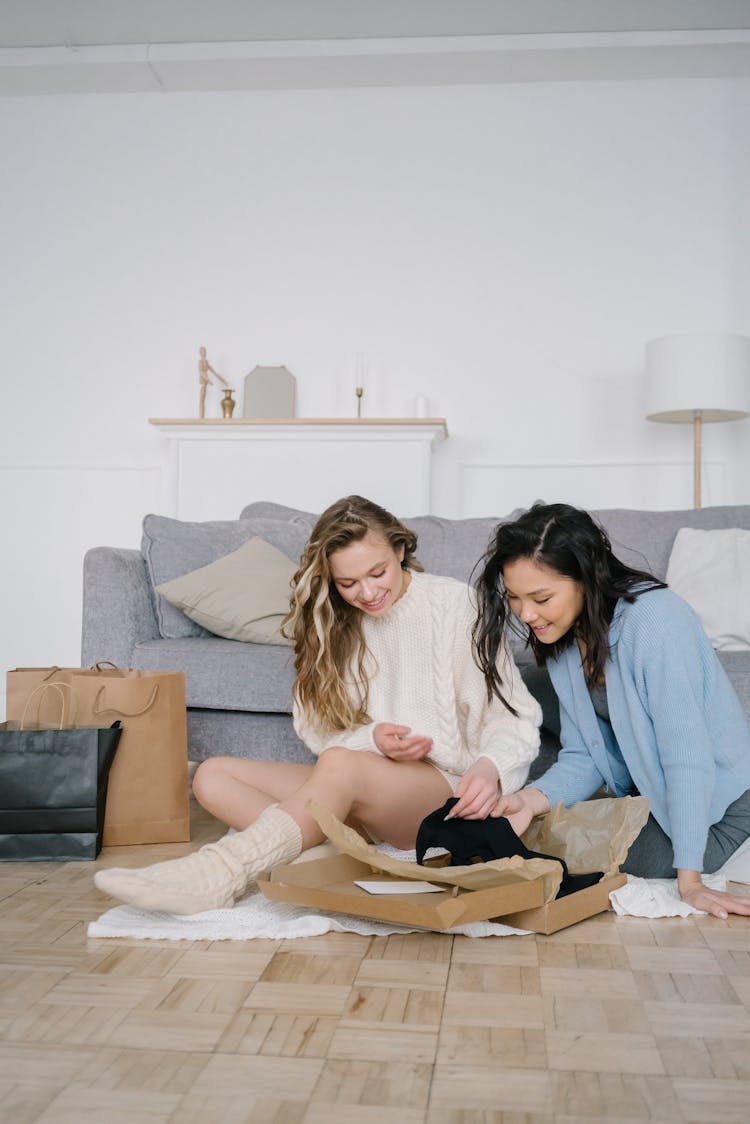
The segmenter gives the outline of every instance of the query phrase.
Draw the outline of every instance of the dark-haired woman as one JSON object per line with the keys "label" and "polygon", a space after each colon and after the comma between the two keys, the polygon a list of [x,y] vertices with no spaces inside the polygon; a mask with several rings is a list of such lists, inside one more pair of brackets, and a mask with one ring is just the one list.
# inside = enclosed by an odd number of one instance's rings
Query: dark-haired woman
{"label": "dark-haired woman", "polygon": [[561,707],[561,749],[557,762],[530,786],[499,799],[491,815],[507,815],[520,835],[534,817],[563,801],[566,806],[593,796],[603,785],[616,797],[640,792],[651,800],[651,816],[630,850],[623,871],[645,877],[677,878],[680,897],[696,908],[725,919],[730,912],[750,915],[750,899],[706,888],[700,874],[716,872],[750,835],[750,730],[737,697],[699,621],[688,605],[652,575],[627,566],[613,554],[606,532],[585,512],[564,504],[536,505],[516,520],[498,526],[478,583],[479,612],[474,631],[475,650],[490,695],[502,693],[496,661],[509,628],[524,635],[539,665],[547,667]]}
{"label": "dark-haired woman", "polygon": [[471,632],[476,609],[467,583],[420,572],[414,532],[380,506],[357,495],[334,502],[318,519],[292,582],[291,608],[285,624],[295,651],[294,724],[299,735],[317,757],[315,766],[221,757],[207,759],[197,769],[192,787],[200,803],[235,831],[189,855],[139,870],[105,869],[94,876],[97,887],[137,907],[186,914],[231,906],[261,872],[290,861],[325,838],[306,805],[312,799],[370,836],[406,849],[413,848],[421,819],[455,794],[452,816],[486,818],[500,791],[511,792],[524,783],[539,746],[540,707],[528,692],[504,644],[499,646],[505,704],[487,695],[481,673],[473,660]]}

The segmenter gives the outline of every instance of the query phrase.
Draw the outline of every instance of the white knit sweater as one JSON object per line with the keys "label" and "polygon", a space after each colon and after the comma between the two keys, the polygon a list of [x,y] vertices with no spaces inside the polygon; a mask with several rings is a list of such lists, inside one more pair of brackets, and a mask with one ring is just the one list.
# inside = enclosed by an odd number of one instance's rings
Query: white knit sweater
{"label": "white knit sweater", "polygon": [[363,625],[368,654],[366,662],[369,684],[369,712],[374,722],[347,731],[323,732],[294,705],[294,725],[298,735],[316,755],[333,745],[379,752],[372,739],[375,725],[382,722],[397,723],[434,739],[429,759],[440,768],[459,777],[482,755],[496,764],[504,793],[514,792],[524,784],[530,763],[538,753],[541,710],[526,688],[509,651],[499,658],[506,697],[518,714],[514,717],[496,697],[488,704],[484,680],[471,655],[471,629],[475,614],[472,592],[467,585],[451,578],[412,572],[409,587],[383,618],[365,617]]}

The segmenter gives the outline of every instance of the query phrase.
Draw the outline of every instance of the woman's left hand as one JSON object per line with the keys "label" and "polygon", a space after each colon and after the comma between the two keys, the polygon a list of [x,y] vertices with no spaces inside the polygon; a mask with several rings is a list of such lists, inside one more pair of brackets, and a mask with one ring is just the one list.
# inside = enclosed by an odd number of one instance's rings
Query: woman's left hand
{"label": "woman's left hand", "polygon": [[750,896],[741,896],[709,888],[702,882],[701,875],[696,871],[679,870],[678,875],[678,885],[680,897],[695,909],[703,911],[725,921],[730,913],[750,916]]}
{"label": "woman's left hand", "polygon": [[456,787],[455,794],[459,799],[445,818],[485,819],[497,801],[499,791],[497,770],[488,758],[479,758],[465,773]]}

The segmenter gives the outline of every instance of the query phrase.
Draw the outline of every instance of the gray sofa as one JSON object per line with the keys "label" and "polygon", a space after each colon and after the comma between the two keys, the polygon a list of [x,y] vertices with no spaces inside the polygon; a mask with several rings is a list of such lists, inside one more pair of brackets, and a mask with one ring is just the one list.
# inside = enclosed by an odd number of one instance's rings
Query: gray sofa
{"label": "gray sofa", "polygon": [[[313,758],[294,733],[290,717],[293,670],[289,646],[248,643],[214,637],[154,592],[156,585],[215,561],[257,535],[296,561],[315,521],[315,515],[264,501],[247,506],[236,521],[189,523],[152,515],[145,518],[141,551],[102,547],[89,550],[84,558],[82,656],[84,666],[103,660],[148,671],[179,670],[186,674],[189,757],[196,762],[217,754],[307,762]],[[702,530],[733,528],[750,529],[750,505],[679,511],[602,510],[594,513],[608,531],[616,553],[625,561],[664,579],[674,538],[682,526]],[[426,515],[405,520],[418,536],[417,556],[427,571],[468,580],[501,517],[452,520]],[[556,701],[546,673],[536,667],[526,651],[518,648],[515,655],[527,684],[542,704],[545,727],[542,752],[530,775],[539,775],[556,751],[559,726]],[[750,651],[723,651],[718,654],[750,718]]]}

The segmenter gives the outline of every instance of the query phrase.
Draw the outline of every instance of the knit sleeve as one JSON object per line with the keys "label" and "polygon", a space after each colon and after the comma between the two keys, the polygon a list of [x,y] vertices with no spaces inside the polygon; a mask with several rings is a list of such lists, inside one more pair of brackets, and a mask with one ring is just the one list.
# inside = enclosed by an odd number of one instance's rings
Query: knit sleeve
{"label": "knit sleeve", "polygon": [[[516,713],[512,713],[497,696],[488,702],[484,678],[473,657],[470,639],[462,646],[459,639],[456,650],[459,667],[457,671],[458,705],[465,718],[467,742],[475,757],[486,757],[495,765],[503,792],[507,794],[518,790],[525,783],[531,762],[538,756],[540,741],[541,707],[528,691],[508,646],[503,646],[498,658],[505,698]],[[467,601],[467,608],[462,612],[458,627],[469,639],[475,612],[472,601]]]}
{"label": "knit sleeve", "polygon": [[566,702],[558,696],[560,705],[560,738],[561,748],[556,761],[544,774],[532,783],[546,795],[552,808],[561,801],[567,807],[577,802],[589,799],[605,782],[586,745],[584,739]]}
{"label": "knit sleeve", "polygon": [[654,795],[652,810],[657,814],[657,794],[665,800],[667,822],[662,825],[673,841],[675,868],[701,871],[710,823],[709,811],[716,770],[716,749],[707,723],[706,702],[713,692],[717,673],[717,661],[698,619],[688,605],[669,590],[641,596],[625,617],[615,659],[633,676],[635,689],[653,725],[655,760],[643,763],[653,774]]}
{"label": "knit sleeve", "polygon": [[321,730],[298,704],[295,698],[293,702],[292,715],[294,728],[297,735],[315,756],[320,756],[328,747],[341,746],[348,749],[369,751],[380,753],[373,740],[373,734],[376,723],[374,722],[342,731],[329,731]]}

